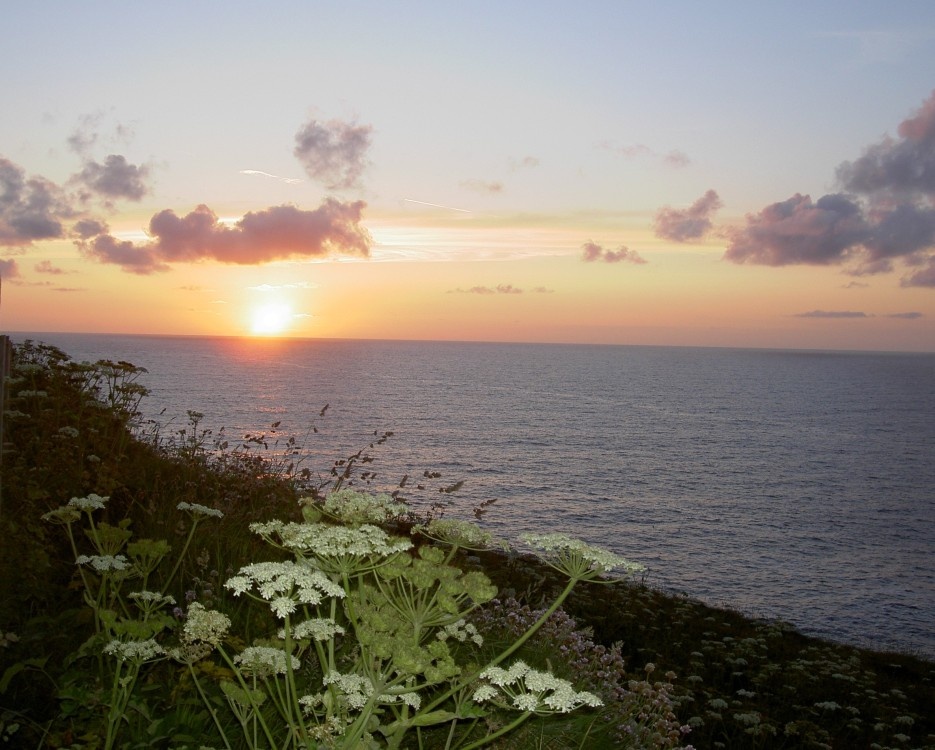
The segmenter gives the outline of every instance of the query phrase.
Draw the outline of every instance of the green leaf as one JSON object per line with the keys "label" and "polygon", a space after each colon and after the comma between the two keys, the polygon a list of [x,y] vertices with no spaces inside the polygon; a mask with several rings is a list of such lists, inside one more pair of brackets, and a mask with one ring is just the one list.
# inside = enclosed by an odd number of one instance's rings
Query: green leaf
{"label": "green leaf", "polygon": [[6,669],[0,681],[0,694],[5,693],[10,683],[15,676],[26,669],[32,667],[32,668],[43,669],[48,658],[47,656],[42,658],[34,658],[25,660],[12,665]]}

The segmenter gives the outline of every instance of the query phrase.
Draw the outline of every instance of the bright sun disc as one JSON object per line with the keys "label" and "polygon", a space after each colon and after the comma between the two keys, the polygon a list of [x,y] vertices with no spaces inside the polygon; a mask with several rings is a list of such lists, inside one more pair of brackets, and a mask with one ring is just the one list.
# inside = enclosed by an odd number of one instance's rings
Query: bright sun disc
{"label": "bright sun disc", "polygon": [[292,316],[288,306],[278,303],[271,303],[256,309],[253,314],[251,330],[256,335],[269,335],[281,333],[287,328]]}

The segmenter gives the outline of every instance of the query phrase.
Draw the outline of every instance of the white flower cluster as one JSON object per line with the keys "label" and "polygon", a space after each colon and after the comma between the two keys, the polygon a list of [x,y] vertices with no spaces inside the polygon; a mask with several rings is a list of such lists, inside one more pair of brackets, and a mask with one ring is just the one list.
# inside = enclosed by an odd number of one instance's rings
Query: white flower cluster
{"label": "white flower cluster", "polygon": [[473,700],[478,703],[500,698],[500,691],[511,699],[512,707],[523,711],[541,714],[566,713],[582,706],[597,707],[604,704],[596,695],[586,691],[576,692],[568,681],[555,677],[549,673],[534,670],[522,661],[517,661],[508,669],[490,667],[479,675],[491,684],[480,686],[473,694]]}
{"label": "white flower cluster", "polygon": [[204,643],[214,647],[218,646],[229,630],[231,623],[230,619],[224,614],[214,610],[206,610],[203,605],[198,602],[192,602],[188,608],[186,619],[181,636],[182,640],[190,644]]}
{"label": "white flower cluster", "polygon": [[37,398],[46,398],[48,395],[47,391],[41,390],[23,390],[18,392],[17,397],[20,398],[36,397]]}
{"label": "white flower cluster", "polygon": [[[330,673],[323,678],[323,685],[335,685],[344,695],[348,704],[352,709],[359,710],[363,708],[373,695],[374,689],[372,681],[364,676],[353,674],[342,674],[335,671]],[[399,693],[387,693],[379,695],[378,702],[387,703],[403,702],[415,710],[418,710],[421,704],[421,697],[412,691]]]}
{"label": "white flower cluster", "polygon": [[76,509],[89,512],[96,509],[103,509],[106,503],[109,499],[109,496],[102,497],[93,493],[81,498],[74,497],[68,502],[67,506]]}
{"label": "white flower cluster", "polygon": [[357,524],[366,523],[384,523],[406,515],[409,510],[408,506],[385,493],[371,495],[351,489],[344,489],[328,494],[320,509],[329,516],[347,523]]}
{"label": "white flower cluster", "polygon": [[[345,629],[330,618],[315,618],[303,622],[297,625],[293,629],[292,634],[295,639],[302,640],[328,641],[336,635],[345,634]],[[281,629],[278,634],[281,639],[285,639],[285,630]]]}
{"label": "white flower cluster", "polygon": [[80,555],[76,560],[76,564],[81,565],[90,565],[94,570],[98,572],[119,571],[128,570],[131,566],[124,555],[107,555],[101,556],[95,555],[91,556],[85,555]]}
{"label": "white flower cluster", "polygon": [[344,589],[331,581],[321,572],[309,566],[292,561],[255,563],[242,567],[238,574],[226,581],[225,586],[238,596],[242,593],[250,593],[255,585],[259,597],[269,602],[274,613],[281,618],[295,611],[297,603],[316,605],[321,603],[324,597],[344,598],[345,594]]}
{"label": "white flower cluster", "polygon": [[644,566],[629,561],[602,548],[591,546],[582,541],[561,533],[543,534],[528,533],[521,535],[522,542],[545,553],[545,560],[557,568],[568,571],[569,567],[576,571],[582,565],[588,570],[599,573],[604,573],[616,570],[626,573],[633,573],[645,570]]}
{"label": "white flower cluster", "polygon": [[61,436],[65,438],[77,438],[80,434],[78,430],[70,426],[67,426],[59,428],[58,433]]}
{"label": "white flower cluster", "polygon": [[146,591],[130,592],[129,598],[134,599],[141,603],[156,605],[174,605],[177,601],[170,595],[165,595],[158,592]]}
{"label": "white flower cluster", "polygon": [[413,545],[409,539],[391,537],[384,531],[376,526],[365,524],[355,528],[319,523],[284,523],[280,521],[250,524],[250,530],[276,543],[274,537],[278,537],[282,547],[292,550],[313,552],[317,557],[353,557],[386,556],[410,549]]}
{"label": "white flower cluster", "polygon": [[466,622],[463,618],[455,622],[445,626],[436,633],[438,639],[444,641],[451,638],[463,643],[470,639],[474,643],[479,646],[483,645],[483,638],[473,624]]}
{"label": "white flower cluster", "polygon": [[177,510],[187,511],[193,515],[208,517],[222,518],[224,514],[219,510],[195,503],[181,502],[177,506]]}
{"label": "white flower cluster", "polygon": [[248,647],[240,654],[234,657],[234,663],[239,665],[242,672],[263,676],[275,674],[286,674],[288,670],[287,658],[291,659],[291,669],[296,670],[300,669],[301,663],[297,657],[288,654],[283,650],[274,648],[262,647]]}
{"label": "white flower cluster", "polygon": [[129,661],[139,664],[156,658],[165,654],[165,650],[153,638],[142,641],[133,641],[125,642],[117,640],[110,641],[104,648],[104,653],[114,656],[121,661]]}
{"label": "white flower cluster", "polygon": [[484,549],[492,545],[493,539],[491,534],[481,529],[477,524],[467,521],[456,519],[434,519],[427,524],[418,526],[413,529],[432,539],[456,546],[472,549]]}

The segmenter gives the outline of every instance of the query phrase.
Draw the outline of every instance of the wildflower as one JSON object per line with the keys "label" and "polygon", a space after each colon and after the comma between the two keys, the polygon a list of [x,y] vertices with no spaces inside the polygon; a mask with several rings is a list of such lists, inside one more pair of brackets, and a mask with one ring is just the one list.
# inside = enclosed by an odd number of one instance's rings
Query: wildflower
{"label": "wildflower", "polygon": [[46,513],[41,516],[41,519],[51,523],[70,524],[81,518],[80,513],[75,507],[62,506],[52,511]]}
{"label": "wildflower", "polygon": [[292,670],[298,670],[301,664],[298,658],[280,649],[265,647],[248,647],[241,654],[234,657],[234,662],[240,665],[242,671],[263,677],[274,674],[286,674],[288,670],[287,658],[291,659],[291,666]]}
{"label": "wildflower", "polygon": [[125,642],[117,640],[113,640],[104,647],[104,653],[114,656],[121,661],[129,661],[140,664],[165,654],[165,650],[153,639],[141,641],[133,641]]}
{"label": "wildflower", "polygon": [[842,707],[834,701],[826,701],[824,702],[815,702],[815,707],[825,710],[832,711],[838,710]]}
{"label": "wildflower", "polygon": [[95,555],[91,556],[85,555],[81,555],[76,560],[76,564],[81,565],[90,565],[96,572],[121,571],[129,569],[129,563],[124,555],[107,555],[101,556]]}
{"label": "wildflower", "polygon": [[344,695],[350,707],[356,710],[362,709],[372,695],[374,688],[370,679],[360,675],[352,674],[342,674],[336,671],[332,671],[323,678],[323,685],[335,685]]}
{"label": "wildflower", "polygon": [[365,524],[355,528],[318,523],[284,523],[279,520],[265,523],[252,523],[250,529],[275,545],[298,552],[311,551],[317,558],[387,556],[410,549],[412,545],[410,540],[391,536],[376,526]]}
{"label": "wildflower", "polygon": [[492,545],[493,538],[491,534],[482,530],[478,525],[471,522],[455,519],[434,519],[427,524],[414,527],[413,531],[417,531],[432,539],[455,546],[470,549],[485,549]]}
{"label": "wildflower", "polygon": [[93,454],[89,454],[87,457],[87,461],[90,463],[95,464],[100,463],[101,459],[98,456]]}
{"label": "wildflower", "polygon": [[37,398],[47,398],[48,396],[47,391],[41,390],[23,390],[18,392],[17,397],[20,398],[36,397]]}
{"label": "wildflower", "polygon": [[74,428],[69,426],[59,428],[58,434],[66,438],[77,438],[80,434],[78,430]]}
{"label": "wildflower", "polygon": [[19,637],[13,632],[6,632],[0,631],[0,648],[5,648],[14,643],[19,642]]}
{"label": "wildflower", "polygon": [[[301,640],[308,640],[327,641],[337,635],[346,633],[344,628],[339,625],[331,618],[317,618],[305,621],[295,626],[292,634],[294,638]],[[281,629],[278,634],[281,639],[285,639],[285,630]]]}
{"label": "wildflower", "polygon": [[280,618],[295,610],[295,603],[318,605],[326,597],[344,598],[345,594],[344,589],[331,581],[320,571],[309,566],[291,561],[277,562],[254,563],[241,568],[239,574],[227,580],[225,586],[238,596],[242,593],[250,594],[255,586],[259,598],[270,602],[273,610]]}
{"label": "wildflower", "polygon": [[[534,670],[522,661],[518,661],[505,670],[499,667],[490,667],[480,674],[480,679],[486,679],[493,686],[499,687],[502,692],[512,700],[512,707],[523,711],[541,714],[566,713],[582,706],[598,707],[604,704],[597,696],[589,692],[576,692],[568,681],[554,677],[551,673]],[[476,702],[493,700],[498,696],[498,692],[479,688],[475,692],[473,698]]]}
{"label": "wildflower", "polygon": [[201,504],[184,502],[180,502],[177,506],[177,510],[187,511],[194,516],[198,516],[222,518],[224,514],[219,510],[207,507]]}
{"label": "wildflower", "polygon": [[103,509],[106,503],[109,499],[109,496],[102,497],[96,494],[92,493],[87,496],[82,498],[74,497],[68,502],[68,506],[83,511],[90,512],[96,509]]}
{"label": "wildflower", "polygon": [[[381,524],[405,516],[409,511],[408,506],[385,493],[371,495],[351,489],[344,489],[330,493],[319,508],[325,514],[337,520],[350,524],[359,524],[370,523]],[[314,508],[312,498],[302,498],[299,502],[309,508]]]}
{"label": "wildflower", "polygon": [[463,643],[469,639],[479,646],[483,645],[483,638],[473,624],[468,623],[462,618],[456,622],[445,626],[435,634],[438,639],[443,641],[451,637]]}
{"label": "wildflower", "polygon": [[546,563],[573,578],[591,579],[598,575],[619,569],[626,574],[638,572],[645,570],[644,566],[631,562],[604,549],[592,546],[561,533],[551,534],[524,534],[521,538],[526,544],[545,553],[543,558]]}
{"label": "wildflower", "polygon": [[194,602],[189,605],[186,621],[181,636],[182,640],[190,644],[204,643],[214,647],[218,646],[227,633],[231,625],[231,621],[226,615],[214,610],[207,610],[199,602]]}
{"label": "wildflower", "polygon": [[134,592],[129,594],[129,598],[135,599],[140,602],[149,604],[160,605],[174,605],[177,601],[170,595],[165,595],[158,592],[146,591]]}

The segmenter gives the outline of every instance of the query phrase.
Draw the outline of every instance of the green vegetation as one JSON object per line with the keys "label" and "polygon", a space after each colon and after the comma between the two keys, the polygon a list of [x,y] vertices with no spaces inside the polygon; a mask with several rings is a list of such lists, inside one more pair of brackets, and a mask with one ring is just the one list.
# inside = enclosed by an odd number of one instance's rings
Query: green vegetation
{"label": "green vegetation", "polygon": [[823,747],[935,747],[935,664],[911,656],[864,651],[805,638],[783,624],[756,621],[624,580],[639,566],[559,535],[528,536],[523,542],[535,555],[505,550],[474,524],[442,518],[440,505],[420,517],[403,498],[405,480],[392,496],[366,493],[368,450],[338,460],[320,477],[295,465],[298,449],[291,443],[272,461],[256,450],[266,439],[260,435],[233,446],[199,428],[200,415],[190,411],[188,425],[167,436],[138,423],[141,369],[124,362],[75,363],[56,348],[29,342],[18,348],[7,390],[0,513],[0,741],[11,747],[91,748],[132,747],[510,748]]}

